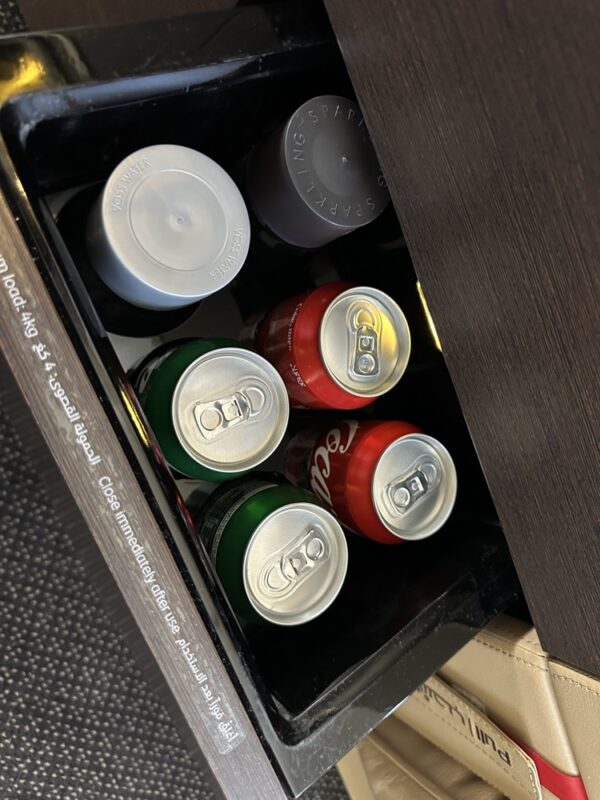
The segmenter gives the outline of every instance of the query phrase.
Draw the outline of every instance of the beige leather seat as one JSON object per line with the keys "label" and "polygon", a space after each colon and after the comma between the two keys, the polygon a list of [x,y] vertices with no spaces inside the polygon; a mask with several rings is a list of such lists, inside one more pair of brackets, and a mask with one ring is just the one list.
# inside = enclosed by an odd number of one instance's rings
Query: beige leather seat
{"label": "beige leather seat", "polygon": [[571,800],[600,799],[600,682],[548,659],[533,628],[521,621],[505,616],[493,622],[402,704],[397,711],[338,764],[339,770],[353,800],[498,800],[505,797],[515,800]]}

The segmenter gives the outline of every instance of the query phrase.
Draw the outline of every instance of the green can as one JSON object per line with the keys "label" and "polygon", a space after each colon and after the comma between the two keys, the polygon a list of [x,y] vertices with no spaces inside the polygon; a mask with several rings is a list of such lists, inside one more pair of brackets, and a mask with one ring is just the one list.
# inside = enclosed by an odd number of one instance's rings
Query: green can
{"label": "green can", "polygon": [[348,553],[346,539],[340,524],[311,492],[289,484],[260,478],[247,478],[234,485],[221,488],[208,499],[197,522],[200,534],[231,604],[237,615],[248,621],[264,621],[283,626],[298,625],[314,619],[326,610],[339,593],[347,573]]}
{"label": "green can", "polygon": [[172,468],[182,475],[199,480],[224,481],[237,477],[259,465],[273,453],[284,436],[289,416],[289,403],[284,384],[276,370],[262,357],[233,340],[218,338],[183,341],[164,346],[146,361],[134,376],[133,382],[144,411],[165,458]]}

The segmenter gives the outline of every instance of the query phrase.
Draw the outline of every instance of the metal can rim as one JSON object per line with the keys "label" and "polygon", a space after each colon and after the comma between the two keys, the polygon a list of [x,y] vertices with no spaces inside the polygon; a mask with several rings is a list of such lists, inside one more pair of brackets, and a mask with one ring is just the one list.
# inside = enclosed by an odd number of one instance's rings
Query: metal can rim
{"label": "metal can rim", "polygon": [[[391,534],[399,539],[407,541],[420,541],[433,535],[446,523],[454,507],[457,491],[457,474],[453,459],[445,446],[435,438],[423,433],[408,433],[393,440],[381,453],[372,474],[370,487],[372,503],[378,518],[382,524]],[[375,498],[375,484],[381,463],[391,450],[400,442],[408,439],[415,439],[429,445],[441,459],[447,476],[450,482],[446,492],[447,496],[442,505],[442,513],[438,514],[433,522],[421,531],[413,532],[409,529],[396,529],[385,519]]]}
{"label": "metal can rim", "polygon": [[[411,351],[411,333],[405,316],[397,302],[386,293],[373,287],[365,286],[354,286],[342,292],[331,300],[326,308],[319,325],[319,351],[322,363],[330,379],[340,388],[349,394],[357,397],[376,398],[384,395],[396,385],[402,377],[407,367]],[[340,381],[330,368],[325,359],[323,341],[325,325],[335,304],[349,296],[359,293],[374,295],[385,307],[392,311],[399,342],[404,352],[404,357],[398,360],[397,364],[392,374],[382,386],[375,391],[361,391]]]}
{"label": "metal can rim", "polygon": [[[289,419],[289,402],[286,388],[281,377],[275,368],[263,357],[251,350],[241,347],[219,347],[211,350],[199,356],[190,363],[178,378],[171,400],[171,417],[174,429],[179,443],[185,452],[195,461],[203,467],[221,473],[234,475],[257,467],[270,457],[280,444],[285,434]],[[220,355],[237,355],[260,364],[267,373],[276,391],[273,395],[278,397],[280,409],[283,413],[274,432],[270,446],[258,454],[246,463],[229,465],[202,458],[199,453],[190,446],[182,430],[176,410],[176,404],[186,378],[202,362],[216,357]]]}
{"label": "metal can rim", "polygon": [[[326,611],[336,599],[343,585],[347,573],[348,561],[348,548],[346,539],[341,525],[333,513],[318,504],[305,501],[298,501],[283,505],[268,514],[260,523],[250,537],[245,548],[242,568],[243,584],[249,603],[259,616],[269,622],[284,627],[291,627],[306,623],[316,618]],[[336,569],[334,577],[330,580],[330,584],[334,587],[334,591],[329,591],[321,602],[308,611],[285,618],[274,614],[269,615],[265,608],[256,603],[250,589],[247,576],[249,555],[252,545],[264,529],[265,525],[275,517],[290,508],[309,510],[313,512],[319,512],[328,519],[329,523],[334,531],[339,552],[339,556],[336,561]]]}

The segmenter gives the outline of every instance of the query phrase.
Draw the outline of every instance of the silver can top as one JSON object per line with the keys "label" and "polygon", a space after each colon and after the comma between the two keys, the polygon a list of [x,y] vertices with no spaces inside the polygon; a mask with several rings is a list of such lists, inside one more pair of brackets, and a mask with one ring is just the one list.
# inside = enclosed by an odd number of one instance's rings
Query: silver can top
{"label": "silver can top", "polygon": [[270,622],[281,625],[296,625],[310,621],[327,609],[339,592],[346,576],[348,557],[347,543],[340,525],[330,512],[311,502],[296,502],[280,507],[263,520],[250,539],[246,550],[243,567],[244,586],[250,602],[259,615]]}
{"label": "silver can top", "polygon": [[248,253],[250,234],[249,217],[241,194],[230,176],[212,159],[192,149],[176,145],[157,145],[144,148],[130,155],[114,169],[90,218],[88,237],[90,253],[96,270],[113,291],[134,304],[150,308],[174,308],[190,304],[222,288],[238,273]]}
{"label": "silver can top", "polygon": [[313,98],[300,106],[283,127],[279,129],[258,149],[253,158],[249,178],[249,191],[255,210],[264,223],[281,238],[294,245],[310,248],[321,246],[374,220],[385,208],[389,200],[389,194],[362,114],[356,102],[339,96],[325,95]]}
{"label": "silver can top", "polygon": [[399,381],[405,370],[410,356],[411,340],[408,324],[401,310],[394,300],[384,293],[371,287],[354,287],[340,294],[332,301],[326,310],[320,325],[320,350],[325,368],[336,383],[351,394],[367,397],[376,397],[388,391]]}
{"label": "silver can top", "polygon": [[453,460],[445,447],[437,440],[424,434],[415,433],[400,437],[390,444],[380,457],[372,478],[372,496],[376,511],[382,523],[393,534],[405,540],[419,540],[432,535],[446,522],[454,506],[457,490],[457,476]]}
{"label": "silver can top", "polygon": [[172,418],[175,431],[182,446],[191,457],[206,468],[225,473],[243,472],[260,464],[271,455],[283,438],[289,418],[289,403],[284,383],[274,367],[258,354],[241,348],[230,347],[213,350],[197,359],[187,367],[176,385],[172,400]]}

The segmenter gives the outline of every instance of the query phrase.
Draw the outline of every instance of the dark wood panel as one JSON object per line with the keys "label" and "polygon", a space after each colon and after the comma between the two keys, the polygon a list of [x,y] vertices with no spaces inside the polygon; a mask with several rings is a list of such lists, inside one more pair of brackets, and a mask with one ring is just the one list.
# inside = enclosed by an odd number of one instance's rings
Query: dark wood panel
{"label": "dark wood panel", "polygon": [[19,0],[19,5],[28,26],[31,30],[40,30],[81,26],[125,23],[211,11],[228,9],[238,4],[235,0],[172,0],[167,4],[162,0],[51,0]]}
{"label": "dark wood panel", "polygon": [[542,641],[552,655],[600,675],[600,536],[599,323],[600,279],[597,175],[600,165],[597,106],[599,63],[600,7],[599,3],[537,0],[425,0],[325,0],[385,170],[412,255],[440,332],[445,354],[494,497]]}

